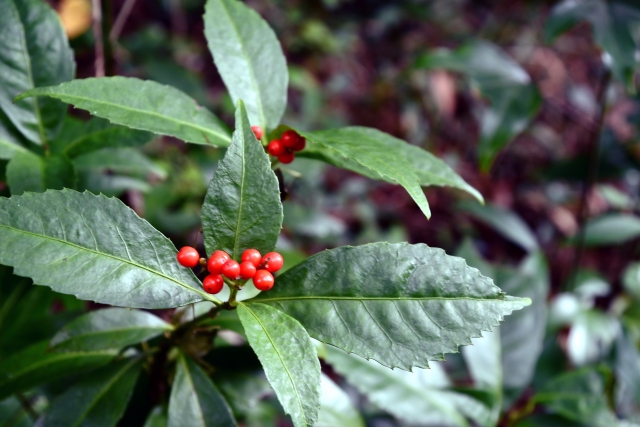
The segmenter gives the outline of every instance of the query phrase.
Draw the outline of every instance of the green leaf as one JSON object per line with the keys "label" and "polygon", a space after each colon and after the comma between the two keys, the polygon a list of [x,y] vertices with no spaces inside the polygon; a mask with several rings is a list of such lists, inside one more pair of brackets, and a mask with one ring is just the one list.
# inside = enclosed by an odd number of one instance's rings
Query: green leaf
{"label": "green leaf", "polygon": [[[630,240],[640,237],[640,218],[634,215],[626,214],[606,214],[597,218],[588,221],[584,229],[584,244],[588,246],[603,246],[621,244]],[[576,238],[571,241],[575,243],[579,240]]]}
{"label": "green leaf", "polygon": [[139,150],[131,148],[106,148],[81,155],[72,160],[77,171],[84,172],[103,173],[107,172],[111,174],[125,174],[145,178],[150,174],[162,179],[167,177],[167,172],[158,166],[150,159]]}
{"label": "green leaf", "polygon": [[56,427],[60,426],[77,427],[114,427],[122,416],[124,412],[141,369],[143,359],[139,357],[134,357],[127,360],[119,361],[93,372],[69,388],[53,402],[39,425],[43,427]]}
{"label": "green leaf", "polygon": [[3,12],[0,16],[0,125],[16,139],[23,138],[37,145],[45,145],[57,132],[67,109],[65,105],[56,100],[36,98],[13,103],[13,99],[21,93],[39,86],[55,85],[73,78],[75,71],[72,51],[57,14],[42,0],[0,0],[0,8]]}
{"label": "green leaf", "polygon": [[505,296],[489,278],[482,276],[478,270],[468,267],[463,259],[446,255],[443,250],[422,245],[376,243],[355,247],[342,247],[317,254],[279,276],[276,285],[272,290],[246,302],[249,307],[254,303],[268,304],[278,308],[299,321],[312,337],[368,359],[372,358],[386,366],[410,370],[412,366],[428,367],[428,360],[444,360],[444,353],[457,352],[459,345],[469,345],[472,337],[481,337],[481,331],[488,331],[507,315],[530,304],[530,300]]}
{"label": "green leaf", "polygon": [[236,129],[233,135],[232,143],[218,167],[208,189],[202,209],[202,219],[205,244],[208,255],[217,250],[223,250],[239,261],[244,249],[254,248],[264,254],[274,249],[282,225],[283,215],[277,178],[271,168],[269,159],[262,146],[256,139],[251,129],[242,100],[236,108]]}
{"label": "green leaf", "polygon": [[9,162],[7,168],[7,181],[10,189],[13,195],[20,195],[26,191],[41,193],[48,189],[56,190],[60,190],[64,188],[74,188],[76,184],[76,173],[72,162],[65,155],[57,155],[42,157],[30,152],[19,152]]}
{"label": "green leaf", "polygon": [[167,415],[164,410],[161,406],[156,406],[151,412],[147,418],[143,427],[167,427],[168,422]]}
{"label": "green leaf", "polygon": [[85,122],[79,120],[72,117],[67,117],[59,134],[52,142],[52,152],[57,153],[63,153],[72,158],[88,153],[106,148],[127,147],[137,147],[145,144],[151,140],[153,136],[151,133],[137,130],[122,126],[113,125],[107,120],[97,117],[93,117],[89,120]]}
{"label": "green leaf", "polygon": [[[384,133],[373,129],[368,129],[369,133],[375,136],[375,143],[385,147],[390,152],[396,152],[403,156],[412,166],[421,186],[425,187],[436,186],[453,187],[464,191],[472,195],[480,202],[484,202],[482,195],[474,188],[465,182],[449,165],[426,150]],[[395,180],[387,176],[383,176],[366,166],[362,165],[355,159],[343,155],[332,150],[327,150],[323,145],[308,144],[307,148],[297,155],[320,160],[341,168],[350,170],[372,179],[377,179],[396,184]],[[355,131],[359,129],[365,130],[368,128],[346,128]]]}
{"label": "green leaf", "polygon": [[223,397],[210,379],[194,361],[180,353],[177,362],[177,367],[169,404],[168,427],[180,427],[184,426],[197,427],[235,427],[236,423],[229,407]]}
{"label": "green leaf", "polygon": [[346,427],[365,427],[365,424],[361,416],[353,404],[348,394],[337,385],[327,376],[323,374],[321,376],[321,392],[320,409],[318,415],[318,420],[315,425],[317,427],[333,427],[337,426]]}
{"label": "green leaf", "polygon": [[127,346],[148,340],[175,328],[158,317],[148,312],[121,308],[108,308],[90,312],[76,319],[65,326],[52,338],[50,345],[53,351],[89,351],[113,349],[120,350]]}
{"label": "green leaf", "polygon": [[15,393],[25,391],[42,384],[59,380],[65,377],[82,373],[107,363],[113,359],[117,352],[113,350],[105,351],[75,352],[57,353],[48,351],[48,340],[33,345],[10,356],[0,362],[0,400]]}
{"label": "green leaf", "polygon": [[511,211],[491,205],[480,206],[473,203],[460,203],[457,207],[461,210],[468,213],[477,219],[490,226],[497,232],[507,239],[529,252],[535,251],[538,247],[536,236],[526,223],[516,214]]}
{"label": "green leaf", "polygon": [[2,130],[0,127],[0,159],[9,160],[18,153],[25,153],[29,151],[23,147],[19,144],[15,142],[7,135],[2,135]]}
{"label": "green leaf", "polygon": [[628,292],[636,298],[640,299],[640,263],[636,262],[637,263],[631,263],[626,267],[624,271],[622,280],[624,288]]}
{"label": "green leaf", "polygon": [[265,132],[276,127],[279,123],[286,106],[287,98],[288,73],[286,61],[280,45],[272,29],[257,13],[238,0],[208,0],[206,4],[205,21],[205,34],[217,68],[235,104],[240,100],[245,101],[250,123],[261,126]]}
{"label": "green leaf", "polygon": [[78,108],[86,110],[94,115],[105,118],[114,123],[163,135],[173,136],[188,142],[225,147],[229,145],[230,139],[227,131],[217,117],[208,110],[196,104],[194,100],[175,88],[150,81],[145,81],[135,78],[117,76],[76,80],[56,86],[42,87],[27,91],[16,98],[17,101],[34,96],[46,96],[59,99]]}
{"label": "green leaf", "polygon": [[119,200],[69,190],[49,191],[41,194],[29,193],[8,199],[0,197],[0,262],[14,267],[15,274],[31,278],[38,284],[51,287],[55,291],[106,304],[137,308],[164,308],[175,307],[203,300],[220,302],[202,290],[200,283],[191,270],[180,266],[175,259],[177,251],[170,241]]}
{"label": "green leaf", "polygon": [[299,322],[278,310],[263,304],[253,304],[239,303],[238,314],[245,330],[249,343],[256,353],[265,370],[266,375],[286,413],[290,414],[295,427],[310,427],[315,424],[320,402],[320,366],[315,348],[308,334]]}
{"label": "green leaf", "polygon": [[567,355],[574,366],[581,366],[598,361],[607,355],[620,332],[620,324],[618,319],[612,315],[598,310],[589,310],[579,312],[572,324],[567,339]]}
{"label": "green leaf", "polygon": [[400,152],[389,149],[388,143],[395,144],[394,138],[384,133],[374,129],[361,127],[346,127],[346,128],[309,132],[300,132],[307,140],[310,148],[315,147],[316,152],[319,149],[335,153],[335,155],[350,159],[357,163],[363,168],[370,170],[372,175],[379,179],[395,182],[403,186],[418,205],[426,216],[430,218],[430,212],[427,200],[421,187],[421,183],[412,163]]}
{"label": "green leaf", "polygon": [[22,406],[19,400],[15,397],[11,397],[0,402],[0,427],[33,427],[33,422]]}

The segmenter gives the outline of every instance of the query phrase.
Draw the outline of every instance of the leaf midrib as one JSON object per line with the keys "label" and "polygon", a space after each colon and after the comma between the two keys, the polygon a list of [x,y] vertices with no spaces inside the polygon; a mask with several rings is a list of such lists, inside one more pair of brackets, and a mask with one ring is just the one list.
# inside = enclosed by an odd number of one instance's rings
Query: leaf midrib
{"label": "leaf midrib", "polygon": [[310,425],[308,421],[306,413],[302,404],[302,400],[299,393],[295,382],[281,354],[272,338],[264,324],[260,320],[253,312],[245,303],[245,309],[253,316],[256,321],[260,326],[269,340],[277,355],[293,387],[296,396],[296,400],[300,407],[301,413],[304,418],[306,425]]}
{"label": "leaf midrib", "polygon": [[492,301],[515,302],[515,301],[506,299],[502,296],[489,297],[485,298],[469,297],[419,297],[415,298],[399,297],[354,297],[332,296],[310,296],[296,296],[288,297],[252,299],[252,300],[245,301],[245,304],[271,302],[275,302],[293,300],[312,300],[316,299],[321,300],[342,300],[365,301],[373,300],[388,301],[418,301],[439,300],[468,301],[490,302]]}
{"label": "leaf midrib", "polygon": [[84,251],[107,257],[145,270],[155,275],[159,276],[177,284],[186,289],[202,296],[209,301],[219,304],[221,303],[217,298],[212,297],[205,293],[189,286],[171,277],[143,265],[109,254],[103,252],[99,252],[67,241],[54,238],[50,236],[39,234],[2,224],[0,224],[0,227],[6,228],[15,232],[26,234],[39,238],[49,240],[74,247]]}
{"label": "leaf midrib", "polygon": [[242,213],[244,201],[244,189],[246,174],[246,154],[247,144],[245,140],[244,123],[240,123],[240,130],[239,134],[241,135],[243,140],[241,153],[242,159],[242,171],[240,187],[240,196],[238,209],[237,216],[237,220],[234,239],[234,246],[232,255],[232,259],[238,260],[240,239],[240,228],[242,217]]}

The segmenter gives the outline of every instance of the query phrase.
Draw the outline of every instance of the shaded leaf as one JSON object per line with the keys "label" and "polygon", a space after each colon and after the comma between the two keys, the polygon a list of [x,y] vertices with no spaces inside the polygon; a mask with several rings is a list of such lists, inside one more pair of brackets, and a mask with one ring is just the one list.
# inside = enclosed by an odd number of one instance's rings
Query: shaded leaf
{"label": "shaded leaf", "polygon": [[640,263],[636,262],[637,263],[632,263],[627,266],[624,271],[622,280],[624,288],[628,292],[636,298],[640,298]]}
{"label": "shaded leaf", "polygon": [[165,332],[173,330],[173,326],[167,323],[158,317],[148,312],[121,308],[107,308],[87,313],[74,320],[59,331],[52,339],[50,343],[51,348],[56,351],[89,351],[113,349],[120,350],[127,346],[148,340]]}
{"label": "shaded leaf", "polygon": [[[640,236],[640,218],[634,215],[626,214],[607,214],[588,221],[584,229],[584,244],[588,246],[602,246],[620,244],[636,238]],[[578,241],[575,238],[573,242]]]}
{"label": "shaded leaf", "polygon": [[79,374],[105,364],[112,360],[118,352],[113,350],[105,351],[77,352],[56,353],[48,351],[48,341],[42,341],[14,354],[0,362],[0,400],[15,393],[25,391],[41,384],[52,382],[68,376]]}
{"label": "shaded leaf", "polygon": [[403,186],[418,205],[426,216],[430,218],[430,212],[427,200],[421,187],[421,183],[413,165],[403,154],[394,150],[390,150],[387,144],[396,144],[395,139],[389,135],[372,128],[356,127],[346,127],[337,129],[299,133],[307,139],[310,148],[315,146],[322,150],[327,150],[338,156],[352,160],[362,167],[369,170],[371,175],[379,179],[395,182]]}
{"label": "shaded leaf", "polygon": [[145,178],[149,175],[154,175],[159,178],[167,178],[167,172],[158,166],[150,159],[139,150],[130,148],[105,148],[103,149],[78,156],[73,161],[76,169],[81,173],[87,170],[96,173],[102,173],[106,172],[118,174],[125,174]]}
{"label": "shaded leaf", "polygon": [[203,232],[207,254],[211,254],[216,250],[223,250],[239,261],[243,251],[249,248],[254,248],[264,254],[274,249],[282,224],[283,216],[278,181],[271,167],[269,159],[262,146],[256,139],[251,129],[243,102],[239,101],[236,111],[236,130],[233,135],[232,143],[218,167],[208,189],[202,209]]}
{"label": "shaded leaf", "polygon": [[444,360],[444,353],[457,352],[459,345],[469,345],[472,337],[481,337],[481,331],[488,331],[508,314],[529,304],[530,300],[505,296],[489,278],[482,276],[478,270],[468,267],[463,259],[446,255],[443,250],[422,245],[376,243],[355,247],[343,247],[315,254],[277,278],[277,285],[272,290],[246,302],[249,307],[254,303],[268,304],[278,308],[299,321],[312,337],[368,359],[372,358],[384,365],[409,370],[413,366],[428,367],[428,360]]}
{"label": "shaded leaf", "polygon": [[195,101],[177,89],[151,81],[145,81],[135,78],[117,76],[113,77],[92,78],[76,80],[56,86],[40,87],[26,92],[17,97],[16,101],[35,96],[56,98],[90,112],[94,115],[105,118],[114,123],[163,135],[173,136],[188,142],[226,147],[230,141],[228,133],[217,117],[207,109],[197,105]]}
{"label": "shaded leaf", "polygon": [[238,314],[243,325],[249,342],[263,365],[266,375],[286,413],[290,414],[295,427],[311,427],[316,423],[320,400],[320,366],[315,348],[309,336],[300,323],[278,310],[263,304],[253,304],[239,303]]}
{"label": "shaded leaf", "polygon": [[15,142],[7,135],[2,135],[2,129],[0,129],[0,159],[4,159],[6,160],[10,159],[18,153],[24,153],[28,152],[23,146]]}
{"label": "shaded leaf", "polygon": [[286,106],[288,78],[287,64],[279,42],[271,28],[257,13],[238,0],[207,0],[205,11],[205,34],[217,68],[235,104],[240,100],[245,102],[249,119],[252,125],[260,125],[265,132],[276,127],[279,123]]}
{"label": "shaded leaf", "polygon": [[12,134],[17,143],[21,138],[38,145],[46,145],[57,132],[67,109],[65,105],[56,100],[34,98],[13,103],[13,99],[21,93],[39,86],[55,85],[73,78],[75,71],[73,55],[57,14],[42,0],[0,0],[0,8],[3,12],[0,16],[0,125],[6,133]]}
{"label": "shaded leaf", "polygon": [[320,427],[332,427],[336,426],[347,427],[364,427],[365,425],[361,416],[351,401],[348,395],[326,375],[321,374],[321,395],[320,408],[317,421],[315,426]]}
{"label": "shaded leaf", "polygon": [[20,152],[14,156],[9,162],[7,168],[7,182],[13,195],[20,195],[26,191],[41,193],[48,189],[56,190],[60,190],[64,188],[75,188],[76,182],[76,173],[72,162],[65,155],[57,155],[42,157],[30,152]]}
{"label": "shaded leaf", "polygon": [[0,197],[0,241],[7,242],[0,246],[0,262],[14,267],[15,274],[32,278],[36,284],[48,286],[57,291],[106,304],[137,308],[163,308],[179,306],[202,300],[218,301],[204,292],[199,281],[191,270],[180,266],[175,259],[177,251],[170,241],[119,200],[69,190],[49,191],[41,194],[29,193],[8,199]]}
{"label": "shaded leaf", "polygon": [[223,397],[210,379],[192,359],[180,354],[177,360],[176,375],[173,383],[169,405],[168,422],[168,427],[180,427],[184,426],[203,427],[234,427],[236,423],[229,407]]}
{"label": "shaded leaf", "polygon": [[41,427],[114,427],[122,416],[126,407],[141,369],[142,357],[134,357],[126,360],[119,361],[93,372],[68,389],[54,401],[41,422]]}
{"label": "shaded leaf", "polygon": [[143,427],[167,427],[168,422],[167,415],[164,410],[161,406],[156,406],[151,412],[147,418]]}

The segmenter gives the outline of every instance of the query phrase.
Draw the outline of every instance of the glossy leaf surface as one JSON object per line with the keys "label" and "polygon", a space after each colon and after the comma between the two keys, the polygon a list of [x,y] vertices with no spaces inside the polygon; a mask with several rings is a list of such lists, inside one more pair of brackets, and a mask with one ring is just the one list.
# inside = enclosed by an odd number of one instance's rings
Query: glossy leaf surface
{"label": "glossy leaf surface", "polygon": [[166,86],[152,81],[145,81],[135,78],[117,76],[113,77],[92,78],[76,80],[56,86],[43,87],[27,91],[19,96],[17,100],[38,96],[55,98],[89,112],[94,115],[105,118],[114,123],[137,129],[175,137],[188,142],[225,147],[229,145],[230,139],[226,130],[216,116],[205,108],[197,105],[195,101],[182,92],[170,86]]}
{"label": "glossy leaf surface", "polygon": [[25,191],[43,193],[46,189],[59,190],[66,188],[75,188],[77,179],[75,170],[72,162],[65,155],[57,155],[42,157],[30,152],[20,152],[11,159],[7,167],[7,182],[13,195],[22,195]]}
{"label": "glossy leaf surface", "polygon": [[39,86],[55,85],[74,78],[75,68],[72,51],[56,13],[42,0],[0,0],[0,7],[0,93],[0,126],[17,140],[27,140],[38,145],[45,145],[57,132],[67,109],[65,105],[54,99],[34,98],[13,103],[13,99],[21,93]]}
{"label": "glossy leaf surface", "polygon": [[50,345],[54,351],[90,351],[112,349],[120,350],[124,347],[150,339],[174,328],[169,324],[153,314],[144,311],[119,308],[108,308],[90,312],[74,320],[61,329],[51,340]]}
{"label": "glossy leaf surface", "polygon": [[389,149],[387,143],[393,144],[397,143],[394,138],[375,129],[360,127],[348,127],[336,129],[310,132],[299,132],[307,139],[307,143],[311,146],[317,146],[323,150],[328,150],[338,156],[349,159],[364,168],[369,170],[372,175],[380,179],[397,183],[404,187],[426,216],[430,218],[430,212],[427,200],[421,187],[421,182],[412,163],[399,152]]}
{"label": "glossy leaf surface", "polygon": [[253,10],[238,0],[208,0],[206,4],[205,21],[205,34],[217,68],[235,104],[241,99],[245,102],[249,119],[252,125],[260,125],[266,132],[278,125],[286,107],[288,78],[287,64],[279,42],[270,26]]}
{"label": "glossy leaf surface", "polygon": [[249,342],[263,365],[266,375],[286,413],[290,414],[295,427],[311,427],[316,423],[320,400],[320,366],[315,348],[309,336],[301,324],[284,313],[264,304],[251,304],[239,303],[238,314],[243,325]]}
{"label": "glossy leaf surface", "polygon": [[233,135],[232,143],[218,167],[208,189],[202,209],[203,232],[208,256],[216,250],[224,250],[234,259],[239,260],[244,249],[255,248],[263,254],[273,250],[282,226],[283,215],[277,178],[271,168],[269,159],[262,146],[256,139],[251,129],[243,103],[239,102],[236,111],[236,130]]}
{"label": "glossy leaf surface", "polygon": [[137,308],[163,308],[180,306],[205,299],[217,301],[202,290],[200,282],[190,270],[180,266],[175,259],[177,251],[170,241],[119,200],[69,190],[49,191],[41,194],[29,193],[8,199],[0,197],[0,240],[4,242],[0,249],[0,262],[14,267],[15,274],[32,278],[36,284],[48,286],[59,292],[106,304]]}
{"label": "glossy leaf surface", "polygon": [[78,383],[74,384],[55,400],[53,401],[42,422],[42,427],[114,427],[124,412],[141,369],[142,360],[139,356],[113,363],[90,374],[81,379]]}
{"label": "glossy leaf surface", "polygon": [[168,427],[192,426],[197,427],[235,427],[236,423],[228,405],[218,390],[213,384],[211,380],[193,360],[181,354],[178,358],[175,377],[170,398],[168,420]]}
{"label": "glossy leaf surface", "polygon": [[505,296],[489,278],[482,276],[478,270],[468,267],[463,259],[446,255],[443,250],[421,245],[377,243],[355,247],[343,247],[318,253],[279,276],[273,289],[246,303],[250,306],[257,302],[277,307],[299,321],[314,338],[369,359],[374,359],[387,367],[399,367],[408,371],[413,366],[428,367],[428,360],[443,360],[444,353],[457,352],[459,345],[469,345],[471,337],[479,337],[482,331],[488,331],[511,312],[530,304],[530,300]]}

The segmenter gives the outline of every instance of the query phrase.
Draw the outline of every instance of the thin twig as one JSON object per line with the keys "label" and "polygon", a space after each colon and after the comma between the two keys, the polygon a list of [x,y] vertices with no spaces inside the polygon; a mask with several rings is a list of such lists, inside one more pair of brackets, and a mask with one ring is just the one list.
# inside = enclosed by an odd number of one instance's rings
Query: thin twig
{"label": "thin twig", "polygon": [[102,17],[101,0],[92,0],[92,8],[93,30],[95,42],[95,61],[94,59],[95,73],[96,77],[105,77],[105,69],[104,46],[102,26]]}
{"label": "thin twig", "polygon": [[129,16],[131,11],[135,4],[137,0],[126,0],[120,11],[112,28],[109,34],[109,39],[112,43],[116,43]]}
{"label": "thin twig", "polygon": [[16,396],[24,410],[34,422],[38,419],[39,415],[38,414],[33,408],[29,399],[25,397],[22,393],[16,393]]}

